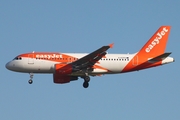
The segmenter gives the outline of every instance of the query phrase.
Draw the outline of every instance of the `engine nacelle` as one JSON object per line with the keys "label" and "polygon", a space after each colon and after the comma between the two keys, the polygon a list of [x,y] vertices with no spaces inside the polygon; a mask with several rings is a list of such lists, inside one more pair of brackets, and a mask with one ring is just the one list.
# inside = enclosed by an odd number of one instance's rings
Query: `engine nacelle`
{"label": "engine nacelle", "polygon": [[57,74],[53,74],[53,77],[54,83],[59,83],[60,84],[67,83],[71,81],[78,80],[78,77],[76,76],[70,76]]}
{"label": "engine nacelle", "polygon": [[72,65],[68,64],[55,64],[55,74],[58,74],[67,75],[72,73]]}
{"label": "engine nacelle", "polygon": [[54,83],[59,83],[60,84],[67,83],[71,81],[78,80],[78,77],[76,76],[70,76],[68,75],[72,73],[72,65],[66,64],[55,64],[55,74],[54,72],[53,77]]}

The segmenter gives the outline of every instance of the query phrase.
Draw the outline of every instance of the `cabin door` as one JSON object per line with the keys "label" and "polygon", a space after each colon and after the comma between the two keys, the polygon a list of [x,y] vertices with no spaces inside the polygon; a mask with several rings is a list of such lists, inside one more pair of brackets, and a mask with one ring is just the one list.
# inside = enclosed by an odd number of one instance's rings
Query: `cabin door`
{"label": "cabin door", "polygon": [[29,54],[28,57],[28,64],[34,64],[34,54]]}

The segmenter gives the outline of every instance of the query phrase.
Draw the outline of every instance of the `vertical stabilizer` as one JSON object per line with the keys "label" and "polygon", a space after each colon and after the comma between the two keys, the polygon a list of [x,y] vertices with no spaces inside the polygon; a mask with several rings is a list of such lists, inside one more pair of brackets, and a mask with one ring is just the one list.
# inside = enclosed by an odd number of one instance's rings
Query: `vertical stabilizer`
{"label": "vertical stabilizer", "polygon": [[169,26],[161,26],[149,40],[142,48],[139,52],[139,54],[140,54],[150,57],[155,57],[164,53],[166,48],[167,40],[168,42],[168,37],[170,32],[170,28],[172,27]]}
{"label": "vertical stabilizer", "polygon": [[[162,64],[162,60],[159,61],[154,63],[153,63],[148,60],[155,60],[152,58],[160,58],[157,56],[162,56],[164,54],[166,47],[166,43],[167,45],[168,38],[170,31],[171,26],[161,26],[155,33],[148,41],[140,50],[131,60],[125,67],[122,72],[125,72],[139,70],[147,68],[152,67],[158,66]],[[134,64],[135,63],[137,64]]]}

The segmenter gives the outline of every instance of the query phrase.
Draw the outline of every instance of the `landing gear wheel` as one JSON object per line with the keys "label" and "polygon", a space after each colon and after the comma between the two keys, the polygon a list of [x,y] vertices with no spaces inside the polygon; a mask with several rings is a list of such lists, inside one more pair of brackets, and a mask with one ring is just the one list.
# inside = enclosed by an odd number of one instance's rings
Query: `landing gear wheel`
{"label": "landing gear wheel", "polygon": [[89,86],[90,78],[89,76],[85,76],[81,77],[84,79],[83,87],[86,88],[90,87]]}
{"label": "landing gear wheel", "polygon": [[29,73],[30,77],[30,80],[27,82],[30,84],[34,83],[33,82],[32,78],[33,80],[33,73]]}
{"label": "landing gear wheel", "polygon": [[83,85],[84,88],[88,88],[89,84],[88,82],[84,82]]}
{"label": "landing gear wheel", "polygon": [[90,81],[90,77],[89,76],[85,76],[84,79],[85,82],[89,82]]}
{"label": "landing gear wheel", "polygon": [[28,82],[30,84],[34,83],[32,82],[34,81],[30,79]]}

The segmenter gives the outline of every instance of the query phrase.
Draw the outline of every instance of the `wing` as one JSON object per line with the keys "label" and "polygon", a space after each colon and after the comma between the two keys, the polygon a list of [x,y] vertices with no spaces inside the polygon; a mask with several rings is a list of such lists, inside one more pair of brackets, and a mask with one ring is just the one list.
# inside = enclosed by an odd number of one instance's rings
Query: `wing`
{"label": "wing", "polygon": [[108,49],[113,47],[113,44],[111,44],[107,46],[104,46],[93,52],[81,58],[76,61],[71,63],[73,68],[73,72],[82,71],[87,71],[85,72],[91,71],[94,69],[92,68],[94,64],[98,62],[101,58],[107,54],[106,52]]}

